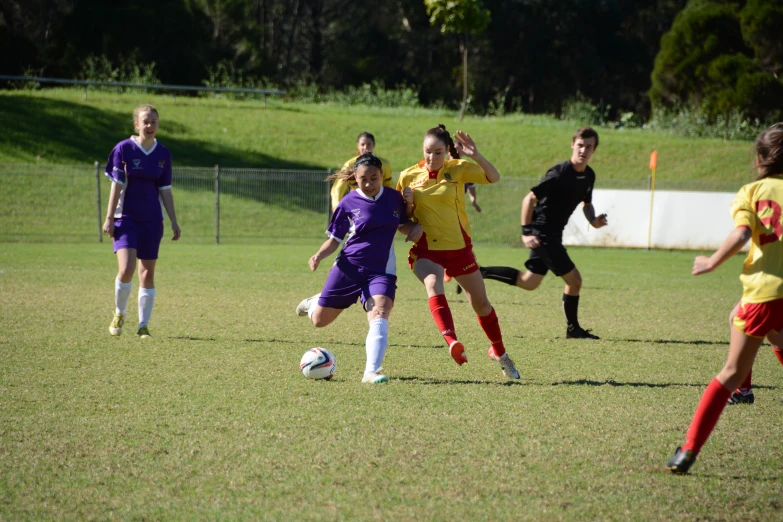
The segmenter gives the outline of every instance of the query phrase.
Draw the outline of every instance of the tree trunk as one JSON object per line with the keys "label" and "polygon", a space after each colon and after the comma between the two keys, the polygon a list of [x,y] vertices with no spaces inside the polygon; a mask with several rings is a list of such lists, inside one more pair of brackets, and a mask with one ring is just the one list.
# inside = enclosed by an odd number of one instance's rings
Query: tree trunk
{"label": "tree trunk", "polygon": [[467,35],[466,33],[460,41],[460,47],[462,52],[463,66],[463,96],[459,120],[462,121],[465,115],[468,93],[468,57],[467,52],[468,48],[467,43]]}

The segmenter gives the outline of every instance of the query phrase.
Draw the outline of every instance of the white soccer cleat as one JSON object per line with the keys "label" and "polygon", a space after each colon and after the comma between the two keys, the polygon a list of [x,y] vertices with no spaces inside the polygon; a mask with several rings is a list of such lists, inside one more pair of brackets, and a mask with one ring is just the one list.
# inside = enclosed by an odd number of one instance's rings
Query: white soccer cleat
{"label": "white soccer cleat", "polygon": [[377,372],[365,372],[361,383],[370,383],[375,384],[388,383],[389,381],[388,377],[384,375]]}
{"label": "white soccer cleat", "polygon": [[115,313],[114,317],[109,327],[110,334],[113,336],[118,336],[122,334],[124,321],[124,314]]}
{"label": "white soccer cleat", "polygon": [[298,304],[296,308],[296,312],[298,316],[307,316],[311,304],[314,299],[318,299],[320,297],[320,293],[314,296],[307,298],[303,300]]}
{"label": "white soccer cleat", "polygon": [[503,356],[499,357],[495,354],[494,349],[490,347],[488,354],[489,358],[499,362],[504,376],[510,379],[521,379],[520,375],[513,362],[510,358],[507,353],[504,353]]}

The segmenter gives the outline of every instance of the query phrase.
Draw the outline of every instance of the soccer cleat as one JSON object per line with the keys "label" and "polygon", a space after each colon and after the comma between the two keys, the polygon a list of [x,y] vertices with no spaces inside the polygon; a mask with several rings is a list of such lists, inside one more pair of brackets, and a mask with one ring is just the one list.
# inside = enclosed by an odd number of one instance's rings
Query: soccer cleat
{"label": "soccer cleat", "polygon": [[601,338],[596,335],[592,334],[590,329],[586,330],[578,326],[570,326],[567,328],[566,337],[568,339],[592,339],[597,340]]}
{"label": "soccer cleat", "polygon": [[462,289],[461,285],[457,284],[456,292],[457,294],[461,294],[463,291],[463,287]]}
{"label": "soccer cleat", "polygon": [[298,316],[307,316],[310,305],[312,300],[320,296],[320,294],[316,294],[318,295],[307,298],[303,300],[298,304],[296,308],[296,312]]}
{"label": "soccer cleat", "polygon": [[683,474],[687,473],[692,464],[695,462],[696,456],[692,450],[684,450],[680,447],[678,447],[675,452],[674,456],[667,461],[667,468],[676,474]]}
{"label": "soccer cleat", "polygon": [[365,372],[362,379],[362,383],[368,383],[375,384],[388,383],[390,378],[380,373],[376,372]]}
{"label": "soccer cleat", "polygon": [[109,327],[110,334],[113,336],[118,336],[122,334],[122,329],[124,322],[124,314],[115,313],[114,317]]}
{"label": "soccer cleat", "polygon": [[137,335],[142,339],[147,339],[152,337],[147,326],[142,326],[137,330]]}
{"label": "soccer cleat", "polygon": [[467,358],[465,352],[465,347],[460,341],[456,340],[449,345],[449,351],[451,356],[459,366],[467,362]]}
{"label": "soccer cleat", "polygon": [[746,391],[748,392],[743,392],[737,389],[731,395],[727,402],[728,405],[745,404],[754,404],[755,398],[752,390]]}
{"label": "soccer cleat", "polygon": [[488,355],[490,359],[494,360],[499,362],[504,376],[509,379],[520,379],[520,375],[515,366],[513,362],[510,358],[507,353],[504,353],[503,356],[498,357],[495,353],[493,348],[491,346],[488,351]]}

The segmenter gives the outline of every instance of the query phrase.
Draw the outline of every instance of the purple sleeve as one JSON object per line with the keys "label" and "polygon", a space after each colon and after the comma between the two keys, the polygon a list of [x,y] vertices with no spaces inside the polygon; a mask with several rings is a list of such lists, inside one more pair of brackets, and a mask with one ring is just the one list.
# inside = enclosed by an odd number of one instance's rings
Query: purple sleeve
{"label": "purple sleeve", "polygon": [[171,157],[169,154],[164,165],[163,171],[158,181],[158,188],[161,189],[170,188],[172,184],[172,162]]}
{"label": "purple sleeve", "polygon": [[338,206],[333,214],[329,225],[326,232],[329,236],[334,238],[339,242],[343,241],[350,230],[351,224],[348,213],[344,210],[343,206],[338,204]]}
{"label": "purple sleeve", "polygon": [[105,170],[105,175],[117,183],[124,185],[126,180],[125,173],[125,165],[123,159],[122,148],[118,143],[111,152],[108,158]]}
{"label": "purple sleeve", "polygon": [[407,215],[407,207],[404,199],[399,192],[396,192],[399,198],[399,205],[398,207],[400,215],[400,225],[407,223],[409,219]]}

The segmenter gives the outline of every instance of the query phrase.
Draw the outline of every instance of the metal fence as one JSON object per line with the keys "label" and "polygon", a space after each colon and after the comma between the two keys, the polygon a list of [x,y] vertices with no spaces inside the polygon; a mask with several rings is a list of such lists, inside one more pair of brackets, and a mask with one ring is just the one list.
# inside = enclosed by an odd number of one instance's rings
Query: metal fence
{"label": "metal fence", "polygon": [[[178,219],[183,231],[182,242],[205,243],[253,243],[291,238],[322,238],[330,216],[328,171],[173,167],[173,191]],[[0,242],[76,242],[104,240],[101,229],[105,214],[110,181],[103,175],[104,165],[83,166],[19,165],[0,165]],[[519,217],[521,200],[538,179],[512,178],[505,176],[499,184],[477,187],[478,201],[484,212],[478,213],[470,206],[468,210],[475,240],[479,242],[519,244]],[[737,192],[742,182],[713,183],[657,180],[656,190]],[[596,188],[648,190],[649,179],[627,180],[599,180]]]}

